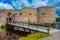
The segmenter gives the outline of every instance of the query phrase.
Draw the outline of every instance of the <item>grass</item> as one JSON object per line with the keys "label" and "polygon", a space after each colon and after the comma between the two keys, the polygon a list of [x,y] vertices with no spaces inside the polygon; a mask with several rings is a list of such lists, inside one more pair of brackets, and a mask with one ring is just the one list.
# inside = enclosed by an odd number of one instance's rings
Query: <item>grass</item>
{"label": "grass", "polygon": [[38,32],[39,33],[31,34],[25,37],[19,38],[19,40],[41,40],[41,38],[44,38],[50,36],[50,34],[49,34]]}

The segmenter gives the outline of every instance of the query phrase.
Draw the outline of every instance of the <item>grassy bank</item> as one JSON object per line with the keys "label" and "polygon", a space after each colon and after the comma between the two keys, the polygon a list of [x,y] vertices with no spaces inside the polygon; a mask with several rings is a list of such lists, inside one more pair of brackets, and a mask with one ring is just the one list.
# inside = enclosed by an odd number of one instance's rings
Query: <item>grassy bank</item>
{"label": "grassy bank", "polygon": [[40,33],[31,34],[25,37],[19,38],[19,40],[41,40],[43,38],[50,36],[50,34],[43,33],[39,32]]}

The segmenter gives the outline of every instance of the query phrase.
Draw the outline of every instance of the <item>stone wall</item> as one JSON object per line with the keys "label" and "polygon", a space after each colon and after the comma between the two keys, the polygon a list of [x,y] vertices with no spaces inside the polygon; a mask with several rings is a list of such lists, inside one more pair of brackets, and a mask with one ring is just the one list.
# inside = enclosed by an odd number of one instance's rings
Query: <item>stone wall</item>
{"label": "stone wall", "polygon": [[16,21],[18,18],[18,21],[23,22],[28,22],[30,19],[30,22],[37,22],[37,10],[33,8],[25,8],[20,11],[22,12],[19,12],[16,16]]}
{"label": "stone wall", "polygon": [[15,19],[15,21],[20,22],[28,22],[29,21],[33,23],[33,22],[38,23],[36,22],[43,23],[51,23],[55,22],[55,7],[49,6],[51,7],[49,7],[45,6],[47,7],[34,8],[26,8],[19,10],[0,10],[0,23],[6,23],[7,15],[9,13],[11,13],[11,18],[13,14],[16,14]]}

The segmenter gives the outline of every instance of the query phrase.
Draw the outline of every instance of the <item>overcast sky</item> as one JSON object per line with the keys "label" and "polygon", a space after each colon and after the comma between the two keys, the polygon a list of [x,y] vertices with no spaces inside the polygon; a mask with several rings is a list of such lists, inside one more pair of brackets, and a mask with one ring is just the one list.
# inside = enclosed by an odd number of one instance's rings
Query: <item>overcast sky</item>
{"label": "overcast sky", "polygon": [[60,0],[0,0],[0,9],[11,9],[16,10],[21,9],[25,7],[29,7],[36,8],[44,6],[55,6],[56,10],[56,17],[60,17]]}

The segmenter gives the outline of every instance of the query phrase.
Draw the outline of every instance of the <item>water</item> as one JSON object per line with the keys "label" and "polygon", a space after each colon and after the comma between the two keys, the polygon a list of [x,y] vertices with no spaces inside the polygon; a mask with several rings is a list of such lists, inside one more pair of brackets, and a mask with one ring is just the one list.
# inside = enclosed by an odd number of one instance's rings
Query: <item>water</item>
{"label": "water", "polygon": [[56,29],[60,29],[60,21],[58,22],[56,22]]}

